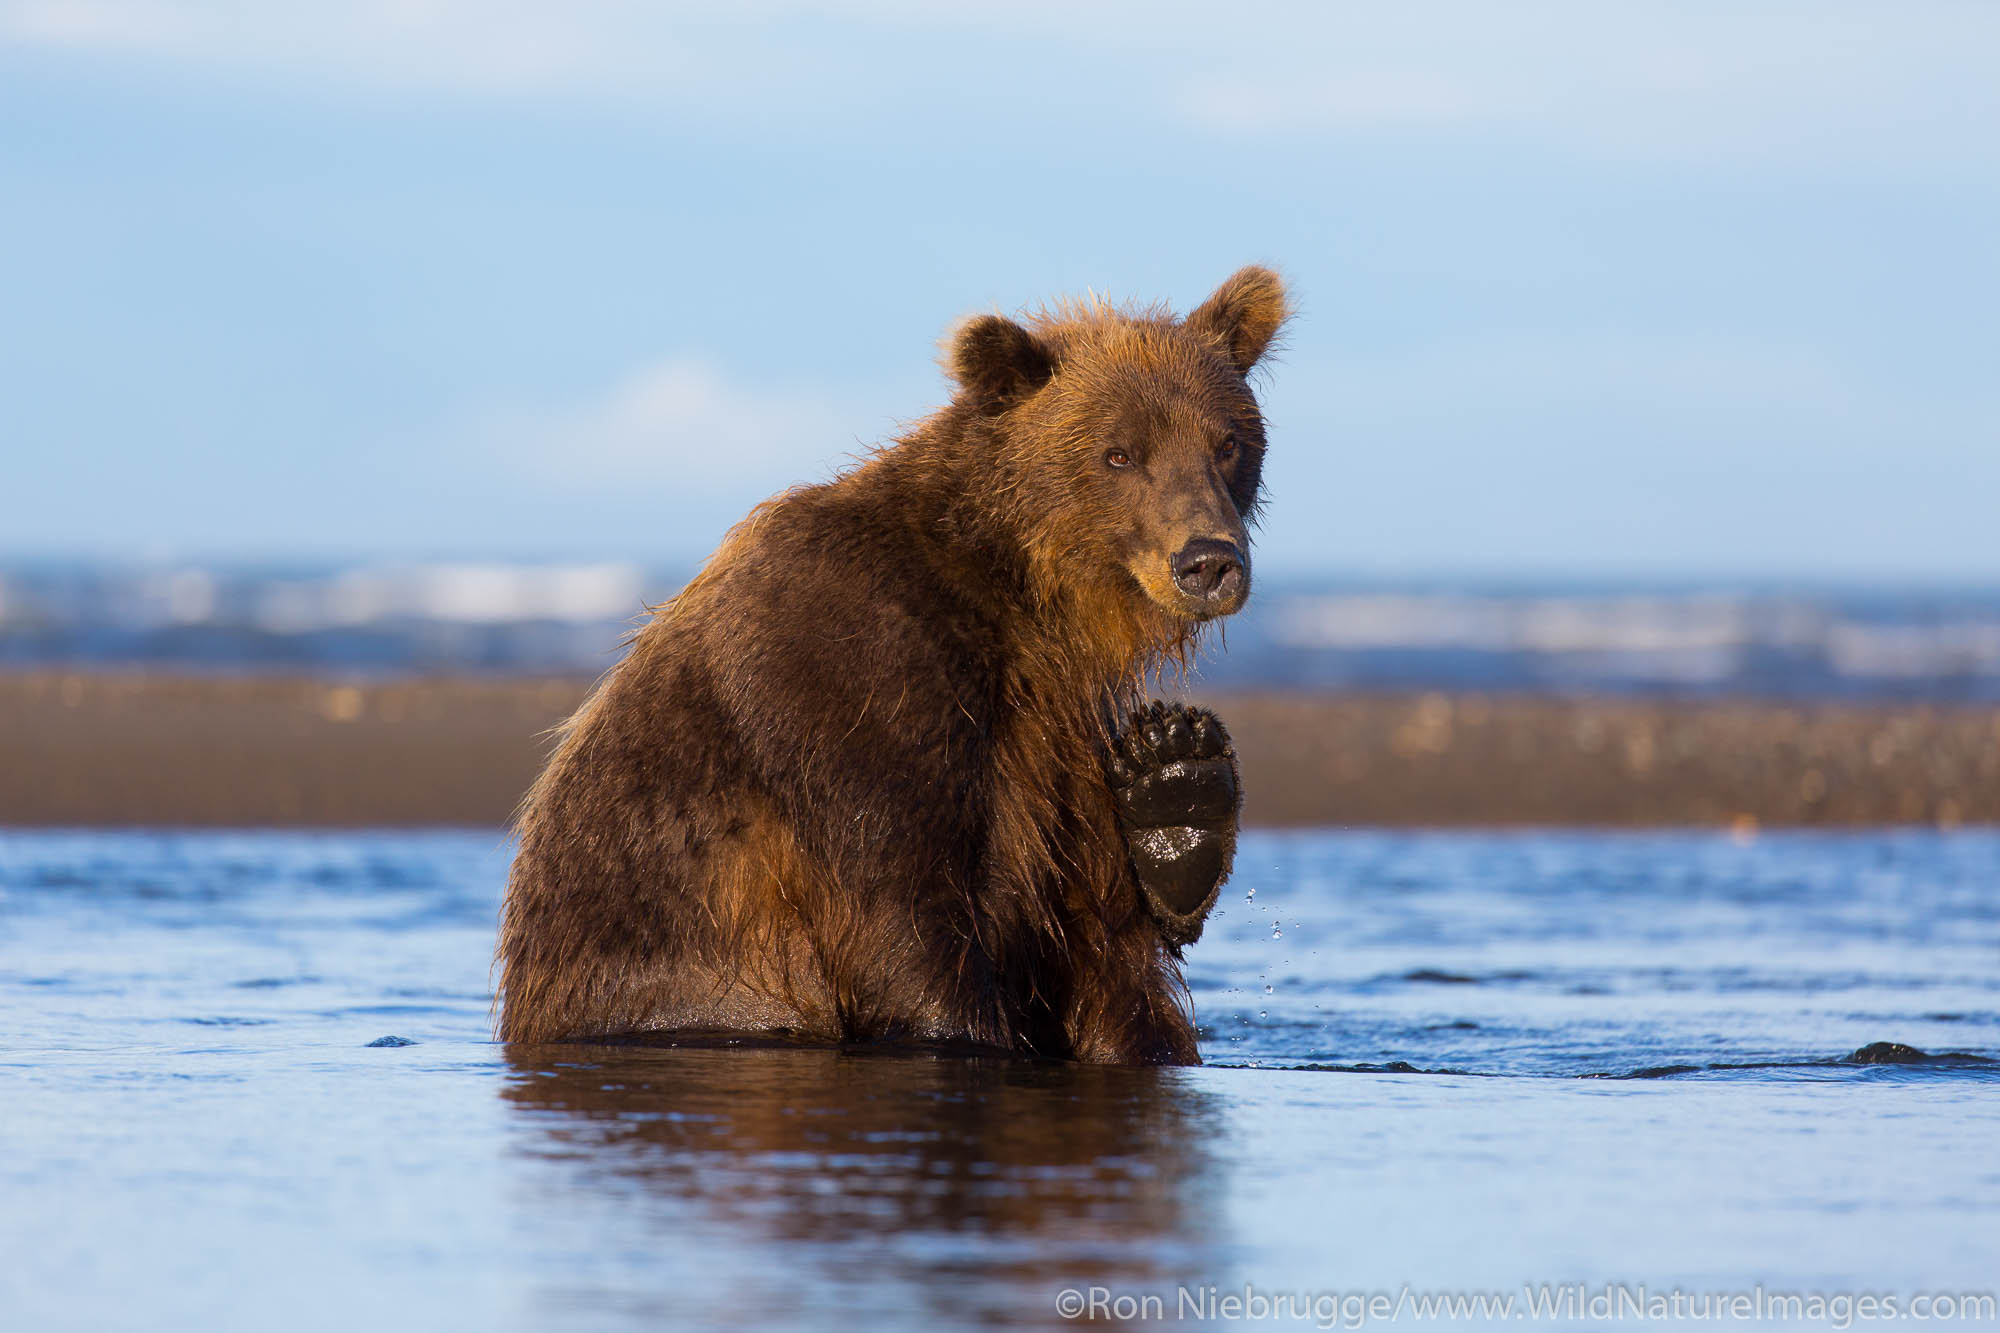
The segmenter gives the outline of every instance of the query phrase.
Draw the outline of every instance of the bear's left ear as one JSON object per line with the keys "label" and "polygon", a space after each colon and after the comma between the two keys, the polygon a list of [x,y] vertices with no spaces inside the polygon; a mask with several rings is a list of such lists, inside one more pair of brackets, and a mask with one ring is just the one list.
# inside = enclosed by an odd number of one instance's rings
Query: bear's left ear
{"label": "bear's left ear", "polygon": [[1276,334],[1290,313],[1282,280],[1272,270],[1259,266],[1246,266],[1230,277],[1184,321],[1188,329],[1222,343],[1238,372],[1246,375],[1266,352]]}
{"label": "bear's left ear", "polygon": [[987,413],[997,415],[1044,385],[1054,373],[1054,360],[1045,346],[1029,331],[1013,321],[997,315],[981,315],[963,322],[951,336],[948,357],[949,372],[969,397]]}

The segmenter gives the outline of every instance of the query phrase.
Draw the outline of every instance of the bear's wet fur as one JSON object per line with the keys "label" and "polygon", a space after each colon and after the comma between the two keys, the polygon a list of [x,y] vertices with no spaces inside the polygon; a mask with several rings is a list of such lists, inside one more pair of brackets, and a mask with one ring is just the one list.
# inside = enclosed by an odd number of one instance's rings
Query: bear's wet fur
{"label": "bear's wet fur", "polygon": [[[661,607],[573,719],[523,806],[500,934],[499,1037],[528,1043],[655,1032],[784,1034],[803,1040],[959,1043],[1100,1063],[1196,1063],[1198,1055],[1177,949],[1147,907],[1106,767],[1150,673],[1186,658],[1206,617],[1235,610],[1248,591],[1247,530],[1258,501],[1265,428],[1246,379],[1287,316],[1278,278],[1254,266],[1237,273],[1186,319],[1092,301],[1060,305],[1020,321],[982,315],[956,330],[945,358],[958,387],[949,404],[830,483],[793,489],[755,508],[679,595]],[[1181,570],[1189,543],[1242,553],[1226,597]],[[1235,836],[1233,803],[1223,829],[1222,874]]]}

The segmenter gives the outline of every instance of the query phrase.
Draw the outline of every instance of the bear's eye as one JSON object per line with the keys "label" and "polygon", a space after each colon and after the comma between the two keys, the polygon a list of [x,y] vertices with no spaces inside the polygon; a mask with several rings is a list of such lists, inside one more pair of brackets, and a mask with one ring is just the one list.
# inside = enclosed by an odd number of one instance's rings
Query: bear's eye
{"label": "bear's eye", "polygon": [[1238,447],[1237,437],[1233,431],[1225,435],[1216,447],[1216,454],[1219,459],[1228,460],[1236,454]]}
{"label": "bear's eye", "polygon": [[1132,460],[1129,453],[1121,449],[1111,449],[1105,454],[1104,459],[1107,465],[1115,469],[1130,467]]}

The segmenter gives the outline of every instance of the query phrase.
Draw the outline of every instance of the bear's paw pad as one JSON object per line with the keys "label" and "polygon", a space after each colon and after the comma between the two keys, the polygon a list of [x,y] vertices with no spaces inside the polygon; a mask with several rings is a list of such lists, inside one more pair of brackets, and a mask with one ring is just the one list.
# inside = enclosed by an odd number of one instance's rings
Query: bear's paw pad
{"label": "bear's paw pad", "polygon": [[1225,729],[1212,712],[1189,706],[1168,706],[1158,702],[1134,713],[1113,746],[1108,770],[1121,821],[1129,829],[1234,824],[1239,798],[1235,766]]}
{"label": "bear's paw pad", "polygon": [[1156,703],[1133,714],[1114,744],[1106,762],[1111,789],[1145,901],[1168,943],[1177,947],[1196,939],[1227,875],[1233,849],[1240,793],[1234,756],[1221,721],[1205,709]]}

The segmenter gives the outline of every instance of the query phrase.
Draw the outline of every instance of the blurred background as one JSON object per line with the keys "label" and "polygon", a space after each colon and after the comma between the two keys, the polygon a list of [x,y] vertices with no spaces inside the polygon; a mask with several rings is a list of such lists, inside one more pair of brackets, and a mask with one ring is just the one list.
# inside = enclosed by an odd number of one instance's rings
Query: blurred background
{"label": "blurred background", "polygon": [[8,465],[0,492],[0,823],[498,823],[565,715],[647,605],[670,595],[752,502],[828,474],[942,401],[935,340],[959,316],[1086,290],[1188,308],[1243,262],[1278,265],[1301,311],[1262,389],[1274,438],[1256,598],[1193,684],[1232,719],[1250,771],[1251,817],[1270,822],[1946,823],[2000,820],[2000,136],[2000,11],[1987,3],[1283,6],[772,4],[736,12],[669,5],[367,2],[325,7],[5,0],[0,10],[0,384]]}

